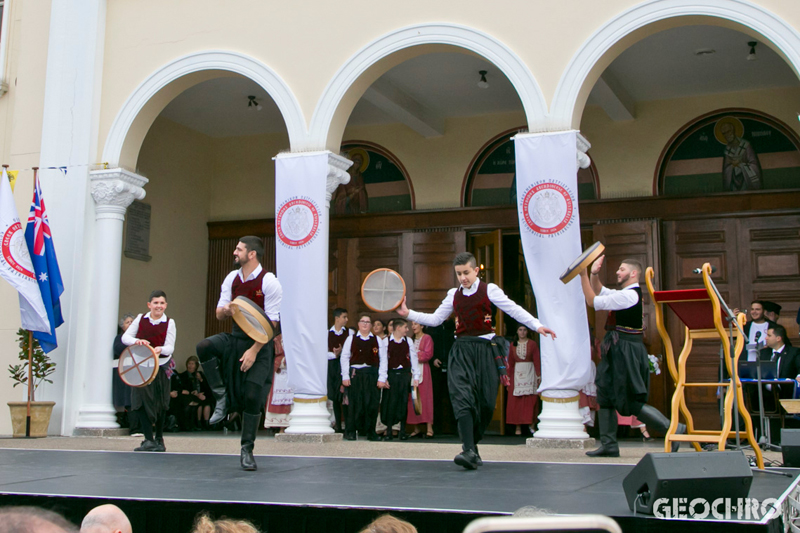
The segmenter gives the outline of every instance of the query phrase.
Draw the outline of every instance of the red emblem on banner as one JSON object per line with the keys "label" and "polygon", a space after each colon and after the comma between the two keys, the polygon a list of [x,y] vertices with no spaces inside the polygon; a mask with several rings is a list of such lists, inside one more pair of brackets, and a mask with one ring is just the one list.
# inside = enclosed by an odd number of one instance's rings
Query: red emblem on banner
{"label": "red emblem on banner", "polygon": [[29,278],[35,279],[26,241],[19,221],[10,226],[3,232],[1,246],[3,260],[17,273]]}
{"label": "red emblem on banner", "polygon": [[283,244],[292,247],[300,247],[312,241],[318,233],[319,225],[319,213],[314,203],[304,198],[295,198],[286,202],[280,207],[276,220],[276,229],[278,237]]}
{"label": "red emblem on banner", "polygon": [[574,210],[573,201],[568,191],[558,183],[546,182],[531,187],[527,191],[522,201],[521,207],[524,220],[529,229],[541,235],[551,235],[559,232],[568,226],[573,217]]}

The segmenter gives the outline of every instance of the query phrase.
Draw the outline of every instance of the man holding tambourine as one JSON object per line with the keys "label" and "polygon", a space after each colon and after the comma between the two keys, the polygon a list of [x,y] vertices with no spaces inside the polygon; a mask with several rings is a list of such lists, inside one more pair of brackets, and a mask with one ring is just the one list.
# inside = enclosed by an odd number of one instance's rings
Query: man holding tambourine
{"label": "man holding tambourine", "polygon": [[224,419],[229,409],[242,412],[242,429],[240,463],[243,470],[257,470],[253,454],[254,444],[263,406],[272,381],[274,347],[272,339],[277,332],[282,294],[281,285],[273,273],[265,272],[260,263],[264,252],[262,240],[254,236],[245,236],[240,239],[234,251],[234,264],[240,268],[229,273],[222,284],[215,315],[219,321],[234,317],[232,333],[221,333],[201,341],[197,346],[197,354],[201,361],[205,375],[217,401],[215,412],[209,421],[212,425]]}

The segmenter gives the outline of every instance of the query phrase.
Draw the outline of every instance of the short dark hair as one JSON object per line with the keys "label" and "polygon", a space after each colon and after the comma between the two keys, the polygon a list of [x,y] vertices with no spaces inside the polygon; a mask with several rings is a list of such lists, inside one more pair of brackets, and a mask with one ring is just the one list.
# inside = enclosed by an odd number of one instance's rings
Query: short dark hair
{"label": "short dark hair", "polygon": [[367,317],[370,321],[371,323],[372,319],[372,318],[370,314],[365,312],[363,312],[358,315],[358,320],[360,321],[363,317]]}
{"label": "short dark hair", "polygon": [[631,258],[627,258],[622,261],[621,264],[626,264],[632,266],[637,273],[637,280],[643,272],[643,265],[639,260]]}
{"label": "short dark hair", "polygon": [[406,319],[402,318],[394,318],[393,321],[393,327],[396,328],[397,326],[408,325],[408,321]]}
{"label": "short dark hair", "polygon": [[787,339],[787,332],[784,326],[778,324],[774,324],[767,328],[773,330],[773,334],[777,337],[781,337],[782,341],[785,343]]}
{"label": "short dark hair", "polygon": [[477,267],[477,261],[475,257],[472,253],[468,252],[461,252],[454,257],[453,266],[467,265],[473,268]]}
{"label": "short dark hair", "polygon": [[257,259],[260,263],[264,254],[264,248],[262,239],[256,236],[245,236],[241,238],[238,241],[244,244],[248,252],[252,251],[256,252]]}
{"label": "short dark hair", "polygon": [[44,522],[54,525],[62,529],[66,533],[78,533],[78,528],[59,514],[55,512],[37,507],[31,506],[12,506],[8,507],[0,508],[0,533],[26,533],[38,530],[38,527]]}
{"label": "short dark hair", "polygon": [[333,310],[333,317],[336,318],[340,317],[342,314],[346,314],[348,313],[347,309],[339,307]]}
{"label": "short dark hair", "polygon": [[763,304],[761,300],[753,300],[750,305],[752,306],[754,304],[758,304],[762,306],[762,310],[763,308]]}
{"label": "short dark hair", "polygon": [[166,293],[162,290],[154,290],[150,293],[149,300],[147,301],[152,301],[153,299],[163,297],[166,302],[167,298],[167,297]]}

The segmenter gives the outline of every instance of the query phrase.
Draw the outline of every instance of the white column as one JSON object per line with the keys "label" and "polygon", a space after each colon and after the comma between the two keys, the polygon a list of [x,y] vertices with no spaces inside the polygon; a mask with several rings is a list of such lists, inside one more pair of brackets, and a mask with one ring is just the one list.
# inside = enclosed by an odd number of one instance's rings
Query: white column
{"label": "white column", "polygon": [[136,199],[143,200],[145,193],[143,187],[149,180],[134,173],[118,168],[90,172],[91,192],[95,205],[93,280],[94,310],[89,344],[95,348],[86,353],[83,379],[84,387],[76,427],[82,429],[103,429],[118,428],[112,400],[112,388],[110,376],[111,363],[113,359],[112,346],[116,335],[119,303],[123,226],[127,207]]}

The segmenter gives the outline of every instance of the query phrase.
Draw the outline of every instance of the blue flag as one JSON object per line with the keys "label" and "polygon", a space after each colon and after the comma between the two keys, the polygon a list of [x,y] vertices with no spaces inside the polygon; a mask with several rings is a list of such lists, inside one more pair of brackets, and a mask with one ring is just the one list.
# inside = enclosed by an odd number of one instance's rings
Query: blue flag
{"label": "blue flag", "polygon": [[38,340],[44,352],[48,353],[57,347],[56,328],[64,322],[62,315],[60,303],[60,297],[64,289],[53,243],[51,231],[43,198],[38,174],[35,179],[35,186],[33,199],[25,233],[25,237],[28,247],[35,274],[50,324],[51,333],[33,332],[34,338]]}

